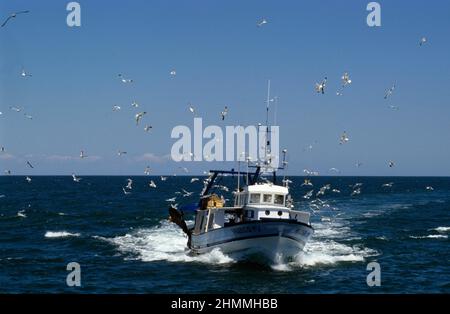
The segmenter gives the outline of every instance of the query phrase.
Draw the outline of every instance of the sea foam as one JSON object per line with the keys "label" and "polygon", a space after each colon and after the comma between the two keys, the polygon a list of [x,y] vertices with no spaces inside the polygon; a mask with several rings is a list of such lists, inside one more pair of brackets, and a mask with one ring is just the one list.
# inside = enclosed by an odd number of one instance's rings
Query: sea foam
{"label": "sea foam", "polygon": [[48,238],[55,238],[72,237],[77,237],[81,235],[78,233],[71,233],[64,231],[59,231],[55,232],[51,231],[47,231],[45,234],[45,237]]}

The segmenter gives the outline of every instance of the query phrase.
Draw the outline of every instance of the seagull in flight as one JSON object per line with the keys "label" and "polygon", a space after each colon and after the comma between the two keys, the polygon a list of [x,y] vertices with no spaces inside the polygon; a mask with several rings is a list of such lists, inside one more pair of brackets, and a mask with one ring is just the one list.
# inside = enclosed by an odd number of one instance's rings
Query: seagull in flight
{"label": "seagull in flight", "polygon": [[122,188],[124,194],[127,195],[131,194],[131,192],[125,190],[125,188]]}
{"label": "seagull in flight", "polygon": [[28,119],[32,120],[33,118],[31,115],[24,113],[24,116]]}
{"label": "seagull in flight", "polygon": [[167,179],[167,177],[162,176],[160,177],[161,181],[166,181]]}
{"label": "seagull in flight", "polygon": [[392,95],[394,91],[395,87],[395,84],[393,84],[386,92],[384,98],[385,99],[386,99]]}
{"label": "seagull in flight", "polygon": [[144,131],[146,132],[149,132],[153,127],[149,125],[147,125],[144,127]]}
{"label": "seagull in flight", "polygon": [[28,176],[27,175],[26,180],[28,183],[31,183],[32,179]]}
{"label": "seagull in flight", "polygon": [[127,178],[128,183],[127,181],[127,186],[124,188],[131,190],[132,188],[133,180],[129,178],[128,180]]}
{"label": "seagull in flight", "polygon": [[428,186],[427,185],[426,190],[431,191],[435,190],[434,189],[432,186]]}
{"label": "seagull in flight", "polygon": [[399,107],[394,105],[390,105],[389,108],[393,110],[399,110]]}
{"label": "seagull in flight", "polygon": [[123,82],[122,83],[126,84],[131,83],[133,83],[133,80],[132,79],[128,79],[124,78],[122,74],[118,74],[119,79]]}
{"label": "seagull in flight", "polygon": [[257,27],[261,27],[269,22],[264,18],[262,18],[259,22],[258,20]]}
{"label": "seagull in flight", "polygon": [[8,22],[12,19],[17,17],[17,15],[28,13],[31,11],[28,10],[24,10],[26,11],[20,11],[11,13],[6,20],[2,23],[1,27],[5,27]]}
{"label": "seagull in flight", "polygon": [[78,182],[77,183],[81,181],[81,178],[76,177],[75,173],[72,173],[72,177],[74,182]]}
{"label": "seagull in flight", "polygon": [[88,155],[87,157],[82,149],[80,153],[80,158],[83,159],[88,157]]}
{"label": "seagull in flight", "polygon": [[391,168],[395,166],[395,165],[394,161],[389,161],[388,164],[389,167]]}
{"label": "seagull in flight", "polygon": [[427,41],[427,38],[426,37],[422,37],[419,42],[419,46],[420,46],[424,45]]}
{"label": "seagull in flight", "polygon": [[191,196],[194,192],[189,192],[184,189],[182,189],[183,195],[183,197],[187,197]]}
{"label": "seagull in flight", "polygon": [[143,116],[148,112],[143,111],[145,112],[142,112],[138,113],[135,115],[136,125],[138,125]]}
{"label": "seagull in flight", "polygon": [[125,151],[121,151],[119,150],[117,154],[119,155],[117,156],[121,156],[127,154],[127,152]]}
{"label": "seagull in flight", "polygon": [[305,199],[310,199],[313,194],[314,190],[312,190],[308,192],[302,197]]}
{"label": "seagull in flight", "polygon": [[200,180],[198,179],[200,178],[191,178],[190,183],[192,183]]}
{"label": "seagull in flight", "polygon": [[26,77],[32,77],[32,74],[26,72],[24,68],[22,68],[21,75],[21,76],[25,78]]}
{"label": "seagull in flight", "polygon": [[26,161],[27,165],[31,168],[33,169],[34,168],[32,164],[28,161]]}
{"label": "seagull in flight", "polygon": [[167,199],[166,198],[166,202],[175,202],[176,201],[176,197],[171,198]]}
{"label": "seagull in flight", "polygon": [[392,187],[394,183],[392,182],[388,182],[390,183],[386,183],[382,185],[382,187],[389,188],[391,188]]}
{"label": "seagull in flight", "polygon": [[221,113],[221,117],[222,121],[224,120],[226,115],[227,115],[228,111],[228,107],[226,105],[224,109]]}
{"label": "seagull in flight", "polygon": [[172,76],[176,76],[176,74],[177,74],[175,69],[174,69],[170,71],[170,75]]}
{"label": "seagull in flight", "polygon": [[22,110],[22,109],[18,107],[10,106],[9,108],[14,111],[19,112]]}
{"label": "seagull in flight", "polygon": [[325,90],[326,83],[327,81],[327,77],[325,77],[324,80],[323,79],[321,83],[316,83],[315,85],[315,89],[317,93],[319,93],[324,94]]}
{"label": "seagull in flight", "polygon": [[344,131],[340,138],[340,145],[342,145],[348,142],[349,141],[349,137],[347,135],[345,131]]}
{"label": "seagull in flight", "polygon": [[356,189],[352,191],[351,196],[359,195],[361,192],[361,188],[357,187],[359,188],[356,188]]}
{"label": "seagull in flight", "polygon": [[346,71],[341,78],[342,80],[342,86],[344,87],[350,84],[351,84],[352,80],[350,78],[348,73]]}
{"label": "seagull in flight", "polygon": [[313,186],[313,185],[310,180],[311,179],[305,179],[303,183],[302,182],[301,186]]}
{"label": "seagull in flight", "polygon": [[150,187],[152,188],[156,188],[157,187],[154,181],[152,179],[149,184]]}
{"label": "seagull in flight", "polygon": [[191,113],[195,115],[195,109],[190,103],[189,105],[189,110]]}
{"label": "seagull in flight", "polygon": [[139,104],[135,101],[134,100],[131,104],[132,107],[137,108],[139,107]]}
{"label": "seagull in flight", "polygon": [[144,171],[145,176],[146,175],[150,175],[151,170],[149,166],[147,166]]}
{"label": "seagull in flight", "polygon": [[121,110],[121,107],[117,105],[116,105],[114,106],[113,107],[113,111],[117,111]]}

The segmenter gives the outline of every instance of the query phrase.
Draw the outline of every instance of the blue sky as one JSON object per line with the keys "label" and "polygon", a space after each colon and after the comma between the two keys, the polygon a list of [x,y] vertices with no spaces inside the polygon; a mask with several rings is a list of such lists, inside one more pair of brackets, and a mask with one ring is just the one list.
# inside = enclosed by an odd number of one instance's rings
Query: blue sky
{"label": "blue sky", "polygon": [[[193,126],[193,116],[187,111],[189,101],[195,106],[205,125],[225,125],[218,117],[225,104],[229,109],[226,125],[253,125],[264,120],[264,104],[267,80],[272,81],[272,94],[278,96],[277,123],[280,127],[281,147],[289,150],[289,174],[300,175],[305,168],[327,175],[332,167],[340,169],[342,175],[450,175],[450,33],[450,3],[442,1],[380,1],[382,27],[369,28],[366,23],[368,1],[161,1],[81,1],[81,27],[69,28],[66,24],[66,1],[17,1],[0,2],[0,15],[5,18],[10,12],[27,9],[32,13],[19,16],[0,31],[0,128],[0,143],[7,151],[0,156],[0,170],[9,169],[15,174],[141,174],[148,164],[155,174],[181,173],[178,167],[183,166],[196,173],[212,168],[232,168],[234,163],[173,163],[167,157],[175,140],[170,138],[171,129],[177,125]],[[148,134],[134,124],[135,109],[130,105],[135,99],[148,114],[143,122],[154,126]],[[347,70],[353,82],[340,97],[335,94],[340,86],[340,78]],[[324,96],[314,92],[314,84],[326,76],[329,82]],[[133,85],[122,84],[116,76],[120,72],[134,80]],[[349,143],[339,146],[339,138],[344,129],[350,137]],[[384,93],[394,82],[397,88],[388,100],[383,99]],[[25,79],[20,76],[22,66],[34,76]],[[83,148],[91,158],[81,160],[77,157]],[[269,23],[259,28],[255,25],[263,16]],[[24,108],[20,114],[9,110],[10,105]],[[420,48],[418,42],[424,35],[429,41]],[[114,104],[123,107],[119,113],[111,111]],[[26,159],[35,164],[35,169],[26,168]],[[126,156],[116,156],[119,149],[129,152]],[[33,120],[25,119],[23,112],[31,113]],[[388,160],[395,161],[396,167],[387,167]],[[176,77],[169,76],[172,69],[177,69]],[[389,109],[389,105],[399,106],[397,111]],[[303,149],[314,142],[312,150]],[[354,167],[359,160],[363,166]]]}

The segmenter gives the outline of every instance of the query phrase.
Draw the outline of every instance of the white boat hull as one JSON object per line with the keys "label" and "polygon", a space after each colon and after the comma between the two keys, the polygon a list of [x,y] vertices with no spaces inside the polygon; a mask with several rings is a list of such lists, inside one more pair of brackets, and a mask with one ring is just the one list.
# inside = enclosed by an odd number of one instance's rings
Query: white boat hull
{"label": "white boat hull", "polygon": [[279,220],[277,221],[271,220],[269,221],[257,221],[249,223],[243,223],[212,230],[198,235],[192,235],[190,249],[193,254],[199,254],[206,253],[218,248],[225,254],[236,255],[243,257],[261,256],[273,262],[279,262],[280,260],[288,260],[300,253],[314,231],[310,226],[296,222]]}

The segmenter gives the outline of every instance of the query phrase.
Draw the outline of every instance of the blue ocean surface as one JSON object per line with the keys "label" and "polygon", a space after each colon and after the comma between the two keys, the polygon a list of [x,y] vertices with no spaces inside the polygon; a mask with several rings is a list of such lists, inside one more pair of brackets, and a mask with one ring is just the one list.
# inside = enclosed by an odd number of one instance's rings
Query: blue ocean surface
{"label": "blue ocean surface", "polygon": [[[268,265],[253,261],[239,261],[218,251],[194,257],[185,254],[187,239],[177,226],[167,221],[168,198],[176,196],[180,205],[196,202],[203,185],[201,180],[191,183],[191,177],[169,176],[165,182],[158,177],[132,177],[133,187],[127,196],[122,192],[128,177],[86,176],[78,183],[68,176],[35,176],[30,183],[20,176],[2,176],[0,180],[0,293],[341,293],[450,293],[450,178],[402,177],[312,177],[313,187],[302,185],[304,177],[292,177],[291,191],[297,209],[311,211],[315,233],[303,252],[288,264]],[[75,261],[81,265],[81,287],[68,287],[66,265]],[[365,279],[370,272],[366,264],[376,261],[381,266],[381,287],[369,287]],[[327,183],[332,187],[319,200],[315,193]],[[225,195],[231,201],[235,180],[226,178],[224,183],[230,186],[230,192]],[[351,196],[352,185],[362,183],[360,194]],[[183,189],[196,192],[187,198],[174,193]],[[302,197],[314,188],[313,196],[308,200]],[[157,184],[156,188],[148,187],[151,179]],[[392,187],[381,186],[392,181]]]}

